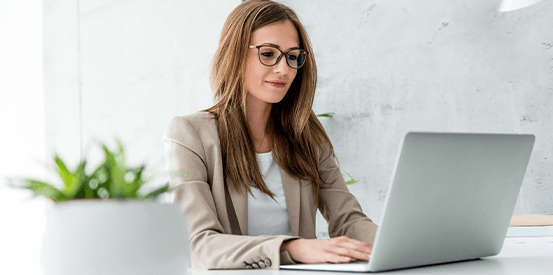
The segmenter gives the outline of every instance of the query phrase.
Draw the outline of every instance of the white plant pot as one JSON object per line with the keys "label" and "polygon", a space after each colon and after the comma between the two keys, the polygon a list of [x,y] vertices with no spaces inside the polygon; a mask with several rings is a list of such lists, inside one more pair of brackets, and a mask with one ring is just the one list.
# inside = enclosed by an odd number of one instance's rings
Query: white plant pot
{"label": "white plant pot", "polygon": [[42,265],[45,275],[87,275],[162,274],[167,275],[186,274],[189,263],[188,236],[185,216],[180,210],[177,204],[162,204],[153,202],[127,201],[78,200],[56,203],[48,213],[48,218],[43,240],[42,252]]}

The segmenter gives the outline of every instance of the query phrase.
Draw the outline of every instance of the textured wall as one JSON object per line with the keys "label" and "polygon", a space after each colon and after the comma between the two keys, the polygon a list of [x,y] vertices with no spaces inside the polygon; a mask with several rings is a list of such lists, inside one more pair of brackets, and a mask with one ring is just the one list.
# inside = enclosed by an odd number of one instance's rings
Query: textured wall
{"label": "textured wall", "polygon": [[[360,181],[350,188],[358,197],[366,213],[378,223],[401,136],[408,131],[502,132],[509,133],[532,133],[536,135],[536,143],[514,215],[553,213],[553,138],[551,113],[553,100],[553,0],[518,11],[502,13],[496,11],[500,1],[408,0],[380,1],[282,0],[295,9],[310,34],[319,70],[319,81],[314,107],[315,113],[336,112],[333,118],[321,118],[332,140],[343,168]],[[81,138],[75,132],[78,126],[71,126],[75,134],[64,136],[71,148],[77,139],[84,147],[92,136],[107,138],[117,134],[128,144],[132,160],[154,162],[159,172],[163,173],[163,146],[160,135],[172,116],[196,111],[208,107],[211,102],[208,80],[208,69],[223,22],[240,0],[180,1],[161,0],[115,1],[73,0],[75,9],[69,9],[64,28],[45,28],[45,40],[59,39],[59,48],[46,48],[47,69],[56,70],[55,89],[47,88],[47,122],[47,144],[64,144],[55,134],[66,127],[55,123],[64,110],[48,99],[63,91],[71,102],[81,102],[76,112],[70,107],[71,114],[80,116]],[[44,7],[69,1],[47,0]],[[52,26],[61,19],[45,14]],[[324,223],[318,222],[318,230],[324,235]],[[68,63],[60,67],[53,66],[51,62]],[[75,118],[62,117],[71,125]]]}
{"label": "textured wall", "polygon": [[406,0],[384,1],[325,1],[315,0],[293,1],[284,1],[296,10],[310,34],[319,68],[319,82],[314,107],[315,113],[336,112],[334,118],[321,118],[333,142],[344,169],[360,182],[350,188],[362,202],[363,209],[378,222],[400,140],[406,131],[429,131],[532,133],[536,135],[536,142],[514,215],[553,213],[553,121],[551,117],[553,102],[553,0],[518,11],[502,14],[496,11],[500,1],[468,0],[464,1]]}

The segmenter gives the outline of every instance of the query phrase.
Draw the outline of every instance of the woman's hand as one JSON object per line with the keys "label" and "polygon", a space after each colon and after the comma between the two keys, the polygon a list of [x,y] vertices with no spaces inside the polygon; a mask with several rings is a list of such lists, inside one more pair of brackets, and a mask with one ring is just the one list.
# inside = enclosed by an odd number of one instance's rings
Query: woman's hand
{"label": "woman's hand", "polygon": [[305,263],[325,263],[329,262],[334,263],[349,262],[353,259],[364,260],[369,260],[372,250],[372,246],[366,243],[343,236],[323,240],[315,239],[298,239],[284,242],[281,247],[281,251],[287,251],[293,260]]}

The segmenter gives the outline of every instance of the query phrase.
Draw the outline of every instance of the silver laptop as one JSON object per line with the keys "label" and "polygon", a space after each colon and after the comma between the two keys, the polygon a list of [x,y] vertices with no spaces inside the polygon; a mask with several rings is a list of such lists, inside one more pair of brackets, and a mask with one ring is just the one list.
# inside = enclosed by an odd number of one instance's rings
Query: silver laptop
{"label": "silver laptop", "polygon": [[314,264],[280,265],[281,269],[366,272],[375,272],[462,261],[483,257],[497,255],[502,248],[535,140],[534,135],[522,134],[486,134],[430,133],[412,132],[405,135],[399,150],[383,209],[370,261],[341,264]]}

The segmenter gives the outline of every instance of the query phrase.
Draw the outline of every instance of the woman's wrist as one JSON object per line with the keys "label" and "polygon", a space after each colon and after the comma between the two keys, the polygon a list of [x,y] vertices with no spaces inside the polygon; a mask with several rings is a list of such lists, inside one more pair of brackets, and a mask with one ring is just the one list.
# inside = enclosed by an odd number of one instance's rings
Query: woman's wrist
{"label": "woman's wrist", "polygon": [[289,247],[298,241],[302,240],[300,239],[295,239],[291,240],[287,240],[282,243],[280,250],[282,253],[282,251],[286,251],[289,252]]}

